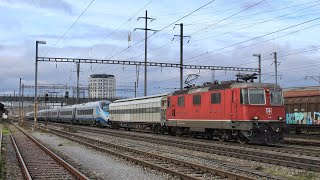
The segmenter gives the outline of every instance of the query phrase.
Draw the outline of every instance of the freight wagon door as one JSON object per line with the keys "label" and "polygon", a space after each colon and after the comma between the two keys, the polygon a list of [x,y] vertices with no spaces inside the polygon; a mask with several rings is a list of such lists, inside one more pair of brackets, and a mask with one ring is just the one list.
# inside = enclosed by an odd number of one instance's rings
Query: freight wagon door
{"label": "freight wagon door", "polygon": [[238,112],[237,113],[238,103],[238,94],[236,90],[234,90],[232,91],[231,102],[231,111],[230,115],[231,115],[230,119],[233,120],[237,120],[237,116]]}

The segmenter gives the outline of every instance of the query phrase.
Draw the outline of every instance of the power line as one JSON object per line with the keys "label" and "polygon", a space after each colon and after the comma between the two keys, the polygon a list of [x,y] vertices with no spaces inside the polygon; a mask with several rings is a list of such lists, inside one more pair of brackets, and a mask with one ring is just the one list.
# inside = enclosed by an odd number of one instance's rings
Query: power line
{"label": "power line", "polygon": [[252,8],[253,7],[254,7],[260,4],[266,0],[263,0],[250,6],[242,10],[227,17],[220,20],[215,23],[208,26],[202,29],[200,29],[200,30],[190,34],[191,35],[193,35],[207,29],[208,28],[213,26],[232,17],[238,14],[240,14],[240,13]]}
{"label": "power line", "polygon": [[[92,0],[82,12],[77,18],[71,25],[67,30],[58,40],[50,50],[58,44],[66,35],[71,29],[78,21],[87,10],[92,4],[95,0]],[[45,54],[49,54],[50,51],[49,51]]]}
{"label": "power line", "polygon": [[[291,14],[298,13],[296,12],[302,11],[308,9],[317,5],[320,5],[318,4],[314,5],[295,11],[284,15],[283,15],[267,20],[259,22],[251,23],[249,26],[241,28],[234,30],[236,31],[248,28],[248,27],[252,27],[258,24],[260,24],[268,22],[273,21],[278,18],[287,16]],[[206,37],[201,39],[197,39],[194,41],[198,41],[204,39],[220,36],[226,34],[233,32],[235,31],[230,31],[228,32],[217,35],[209,37]],[[167,47],[165,46],[172,44],[172,41],[168,42],[170,43],[167,43],[160,47],[151,51],[150,52],[150,53],[163,48],[163,47]],[[127,60],[129,60],[142,56],[143,54],[136,56],[129,59]],[[320,0],[316,1],[314,2],[320,2],[318,1]],[[308,4],[310,3],[306,3],[304,4]],[[294,8],[296,6],[295,4]],[[301,5],[300,3],[299,5]]]}
{"label": "power line", "polygon": [[[105,36],[98,44],[104,41],[104,39],[105,39],[112,35],[113,34],[127,23],[131,21],[132,19],[133,18],[140,12],[149,5],[152,1],[153,0],[150,0],[150,1],[137,11],[127,20],[125,21],[114,30]],[[96,67],[98,66],[94,67],[89,70],[87,70],[81,73],[83,74],[90,71],[91,70],[98,68]]]}
{"label": "power line", "polygon": [[[162,31],[172,25],[185,18],[189,16],[195,12],[196,12],[210,4],[216,0],[211,0],[211,1],[204,5],[198,8],[184,16],[173,22],[159,30],[155,33],[148,36],[147,38],[149,38],[158,33]],[[115,55],[112,56],[106,59],[111,59],[116,56],[124,52],[130,48],[144,41],[146,39],[143,39],[135,43],[129,47],[126,48],[121,51]]]}
{"label": "power line", "polygon": [[208,37],[204,38],[202,38],[194,40],[195,41],[197,41],[210,38],[217,37],[227,34],[232,33],[236,31],[241,30],[255,26],[259,24],[262,24],[276,20],[282,17],[284,17],[304,10],[309,9],[318,5],[320,4],[316,4],[316,5],[309,6],[292,12],[282,15],[266,20],[254,23],[251,24],[251,25],[237,29],[236,30],[227,32],[213,36]]}
{"label": "power line", "polygon": [[264,35],[259,36],[243,41],[233,44],[217,49],[200,54],[187,59],[188,60],[189,60],[206,55],[211,53],[225,49],[231,47],[247,42],[257,39],[273,34],[289,29],[295,27],[311,22],[315,21],[319,19],[320,19],[320,17],[306,21],[302,22],[303,23],[296,24],[292,26],[287,27],[279,30],[264,34]]}

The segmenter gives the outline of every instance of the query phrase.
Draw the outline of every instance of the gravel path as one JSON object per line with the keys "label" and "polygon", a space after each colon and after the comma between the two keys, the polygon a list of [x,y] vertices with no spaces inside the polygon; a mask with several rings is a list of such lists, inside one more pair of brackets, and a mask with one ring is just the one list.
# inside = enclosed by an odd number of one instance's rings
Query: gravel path
{"label": "gravel path", "polygon": [[71,159],[76,163],[81,165],[83,169],[92,173],[95,177],[95,179],[112,179],[135,180],[151,179],[153,180],[172,179],[172,177],[158,172],[153,170],[145,169],[139,166],[136,166],[128,162],[111,157],[104,154],[87,148],[83,146],[65,139],[63,139],[54,135],[45,133],[34,132],[32,135],[43,142]]}
{"label": "gravel path", "polygon": [[2,147],[1,151],[3,168],[3,179],[12,180],[23,179],[23,175],[19,165],[19,163],[16,157],[16,153],[12,144],[9,134],[4,134],[3,136],[2,143]]}

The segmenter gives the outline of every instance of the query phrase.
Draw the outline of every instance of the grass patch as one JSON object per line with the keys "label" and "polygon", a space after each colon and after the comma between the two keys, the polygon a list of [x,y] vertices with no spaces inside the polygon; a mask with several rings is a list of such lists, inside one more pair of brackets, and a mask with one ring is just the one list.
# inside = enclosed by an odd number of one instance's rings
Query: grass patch
{"label": "grass patch", "polygon": [[312,180],[319,179],[319,175],[318,177],[314,172],[312,172],[306,171],[308,172],[303,172],[295,174],[291,177],[294,179],[305,180]]}
{"label": "grass patch", "polygon": [[295,172],[291,174],[288,174],[280,169],[265,169],[264,171],[268,173],[273,175],[280,176],[290,179],[299,180],[318,180],[320,176],[315,173],[310,171],[301,171]]}
{"label": "grass patch", "polygon": [[2,157],[3,155],[1,152],[1,156],[0,159],[1,157],[0,162],[0,179],[2,179],[0,180],[5,179],[3,178],[5,173],[5,169],[4,158]]}
{"label": "grass patch", "polygon": [[3,136],[4,135],[10,134],[10,131],[8,127],[6,126],[5,125],[2,129]]}

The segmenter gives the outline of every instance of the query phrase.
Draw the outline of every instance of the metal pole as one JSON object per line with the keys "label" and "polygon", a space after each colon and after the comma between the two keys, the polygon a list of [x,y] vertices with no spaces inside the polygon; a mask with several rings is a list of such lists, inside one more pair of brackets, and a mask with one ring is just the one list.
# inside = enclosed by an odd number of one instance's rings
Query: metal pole
{"label": "metal pole", "polygon": [[261,83],[261,54],[253,54],[253,56],[258,57],[258,67],[259,79],[259,83]]}
{"label": "metal pole", "polygon": [[37,113],[38,109],[37,104],[37,78],[38,74],[37,76],[38,72],[38,60],[37,62],[38,56],[38,41],[36,41],[36,51],[35,66],[35,90],[34,105],[34,128],[38,127],[37,126],[37,118],[38,114]]}
{"label": "metal pole", "polygon": [[183,88],[183,23],[181,23],[180,26],[180,90],[184,89]]}
{"label": "metal pole", "polygon": [[278,53],[274,52],[274,57],[275,71],[275,83],[278,84],[277,79],[278,74],[277,69],[277,54]]}
{"label": "metal pole", "polygon": [[144,96],[147,96],[147,30],[148,32],[147,27],[147,21],[148,19],[147,12],[146,10],[145,19],[145,65],[144,80],[145,78],[144,83]]}
{"label": "metal pole", "polygon": [[22,119],[21,125],[25,124],[24,123],[24,84],[22,84],[22,97],[21,102],[22,100],[21,104],[22,108],[22,118],[21,121]]}
{"label": "metal pole", "polygon": [[258,56],[259,66],[258,64],[259,72],[259,83],[261,83],[261,54],[259,54]]}
{"label": "metal pole", "polygon": [[21,124],[21,117],[22,119],[21,114],[21,79],[23,78],[20,78],[19,81],[19,112],[18,110],[19,114],[19,124]]}
{"label": "metal pole", "polygon": [[38,107],[37,102],[38,104],[37,99],[37,84],[38,68],[38,46],[39,42],[41,44],[46,44],[46,42],[44,41],[36,41],[36,48],[35,63],[35,89],[34,104],[34,128],[38,127],[37,126],[37,115]]}
{"label": "metal pole", "polygon": [[79,82],[80,68],[80,63],[77,63],[77,104],[79,104]]}

